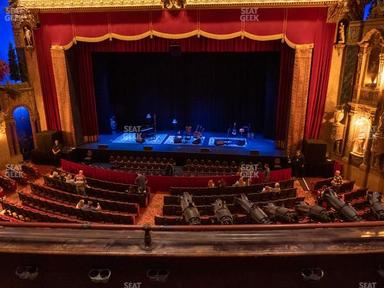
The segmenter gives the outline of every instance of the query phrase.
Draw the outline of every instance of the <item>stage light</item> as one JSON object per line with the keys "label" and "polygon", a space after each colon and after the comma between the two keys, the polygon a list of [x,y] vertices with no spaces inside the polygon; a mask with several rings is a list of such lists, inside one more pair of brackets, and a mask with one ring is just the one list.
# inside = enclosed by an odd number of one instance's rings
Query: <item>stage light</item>
{"label": "stage light", "polygon": [[177,125],[178,123],[177,119],[174,118],[171,123],[174,125]]}
{"label": "stage light", "polygon": [[149,112],[146,116],[147,121],[148,120],[152,119],[152,117],[150,113]]}

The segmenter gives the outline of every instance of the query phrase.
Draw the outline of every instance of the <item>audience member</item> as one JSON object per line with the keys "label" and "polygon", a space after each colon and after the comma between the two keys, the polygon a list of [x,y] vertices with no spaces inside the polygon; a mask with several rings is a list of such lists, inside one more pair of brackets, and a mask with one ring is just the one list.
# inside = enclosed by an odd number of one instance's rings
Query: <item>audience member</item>
{"label": "audience member", "polygon": [[273,189],[272,188],[272,192],[280,192],[281,191],[280,184],[277,182],[276,182]]}
{"label": "audience member", "polygon": [[76,208],[77,209],[82,209],[84,207],[85,203],[86,202],[82,199],[77,203]]}
{"label": "audience member", "polygon": [[304,156],[301,152],[301,150],[297,150],[295,155],[292,160],[292,168],[293,176],[297,177],[298,178],[304,177],[305,167],[305,160]]}
{"label": "audience member", "polygon": [[211,178],[208,182],[208,188],[215,188],[215,184],[213,180]]}
{"label": "audience member", "polygon": [[237,181],[231,186],[236,187],[242,187],[246,186],[246,182],[244,178],[245,177],[240,177],[238,181]]}
{"label": "audience member", "polygon": [[83,173],[83,170],[79,170],[78,174],[76,174],[74,178],[74,182],[76,186],[76,190],[78,194],[85,195],[85,190],[87,186],[86,178]]}
{"label": "audience member", "polygon": [[335,174],[331,182],[332,185],[335,186],[339,186],[343,184],[343,179],[341,175],[341,173],[338,169],[337,171],[336,169]]}
{"label": "audience member", "polygon": [[98,211],[102,210],[101,206],[99,202],[97,202],[96,207],[95,206],[94,210]]}
{"label": "audience member", "polygon": [[218,180],[217,185],[218,188],[222,188],[226,186],[226,184],[223,178],[222,178]]}
{"label": "audience member", "polygon": [[269,182],[270,180],[270,175],[271,171],[269,167],[269,164],[266,163],[264,166],[264,182]]}
{"label": "audience member", "polygon": [[138,192],[141,193],[146,193],[146,189],[148,181],[145,175],[144,174],[138,173],[136,179],[135,178],[135,183],[138,187]]}
{"label": "audience member", "polygon": [[54,142],[54,144],[51,150],[53,157],[54,163],[56,167],[60,166],[61,151],[62,149],[61,145],[57,139]]}
{"label": "audience member", "polygon": [[273,192],[273,188],[269,186],[265,186],[262,190],[262,192]]}

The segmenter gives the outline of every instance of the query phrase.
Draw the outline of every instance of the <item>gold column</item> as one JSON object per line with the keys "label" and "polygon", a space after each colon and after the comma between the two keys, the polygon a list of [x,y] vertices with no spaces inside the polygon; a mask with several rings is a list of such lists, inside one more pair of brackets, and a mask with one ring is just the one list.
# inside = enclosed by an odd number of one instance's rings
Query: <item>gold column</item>
{"label": "gold column", "polygon": [[369,43],[365,43],[360,46],[360,48],[358,56],[358,61],[355,86],[354,90],[353,99],[354,102],[358,103],[359,101],[360,96],[361,88],[363,85],[365,75],[364,71],[366,68],[367,63],[369,54]]}
{"label": "gold column", "polygon": [[[381,92],[382,91],[384,90],[384,53],[380,53],[379,59],[379,63],[378,80],[378,86]],[[383,50],[383,47],[382,48]]]}
{"label": "gold column", "polygon": [[69,85],[67,73],[67,67],[66,63],[65,52],[63,48],[58,46],[51,46],[51,53],[55,83],[57,94],[59,110],[61,126],[64,140],[65,144],[72,146],[76,145],[74,124],[73,121],[73,116],[70,96]]}
{"label": "gold column", "polygon": [[[333,47],[332,57],[330,71],[325,105],[325,109],[323,118],[323,122],[321,126],[320,134],[320,138],[327,141],[328,145],[328,151],[333,153],[333,146],[336,134],[334,136],[336,126],[334,126],[334,114],[337,108],[340,88],[342,81],[342,76],[340,72],[342,69],[343,60],[343,56],[345,48],[345,44],[334,44]],[[341,126],[337,126],[338,129],[341,129]]]}
{"label": "gold column", "polygon": [[[40,77],[40,73],[35,49],[32,51],[26,51],[25,54],[28,72],[28,76],[30,84],[33,88],[34,92],[36,108],[37,110],[40,127],[41,130],[47,130],[47,123],[44,105],[43,95],[41,86]],[[41,71],[45,70],[43,66]]]}
{"label": "gold column", "polygon": [[293,154],[295,150],[300,147],[304,134],[308,95],[311,71],[312,54],[313,50],[313,45],[296,45],[293,76],[292,91],[288,133],[287,145],[288,153]]}

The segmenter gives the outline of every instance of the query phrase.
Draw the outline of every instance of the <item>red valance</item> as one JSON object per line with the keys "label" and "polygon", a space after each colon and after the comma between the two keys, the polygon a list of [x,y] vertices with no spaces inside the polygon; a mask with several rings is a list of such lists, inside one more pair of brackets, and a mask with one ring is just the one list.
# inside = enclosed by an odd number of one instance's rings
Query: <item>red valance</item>
{"label": "red valance", "polygon": [[[315,32],[326,24],[327,8],[302,8],[300,9],[256,9],[248,11],[239,9],[233,10],[186,10],[173,12],[165,11],[114,12],[109,13],[41,14],[40,19],[48,45],[56,45],[65,46],[70,44],[74,39],[92,42],[112,38],[117,38],[123,40],[136,40],[153,35],[165,38],[185,38],[198,35],[216,39],[227,39],[242,36],[257,40],[274,40],[285,37],[289,44],[311,44],[315,42]],[[242,15],[251,15],[248,21],[242,21]]]}

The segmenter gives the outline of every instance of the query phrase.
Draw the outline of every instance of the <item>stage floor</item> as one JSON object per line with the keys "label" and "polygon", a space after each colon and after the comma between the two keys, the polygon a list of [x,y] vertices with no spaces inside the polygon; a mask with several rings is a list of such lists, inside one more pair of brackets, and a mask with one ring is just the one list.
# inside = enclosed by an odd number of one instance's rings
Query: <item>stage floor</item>
{"label": "stage floor", "polygon": [[206,132],[204,134],[204,138],[201,144],[191,144],[192,140],[186,143],[174,144],[173,141],[174,134],[170,131],[158,131],[156,137],[153,141],[149,140],[142,144],[136,143],[133,139],[133,134],[127,133],[104,135],[100,135],[98,142],[81,145],[77,148],[84,149],[99,149],[99,144],[104,144],[108,145],[108,150],[117,151],[143,151],[145,147],[151,147],[153,152],[172,153],[188,153],[192,154],[197,153],[202,153],[201,149],[203,149],[210,154],[223,155],[234,155],[249,156],[252,151],[258,151],[260,157],[286,157],[285,152],[282,150],[276,149],[274,140],[264,138],[260,135],[256,134],[254,139],[243,138],[247,143],[243,146],[216,146],[213,144],[215,139],[238,139],[241,137],[227,137],[226,133]]}

